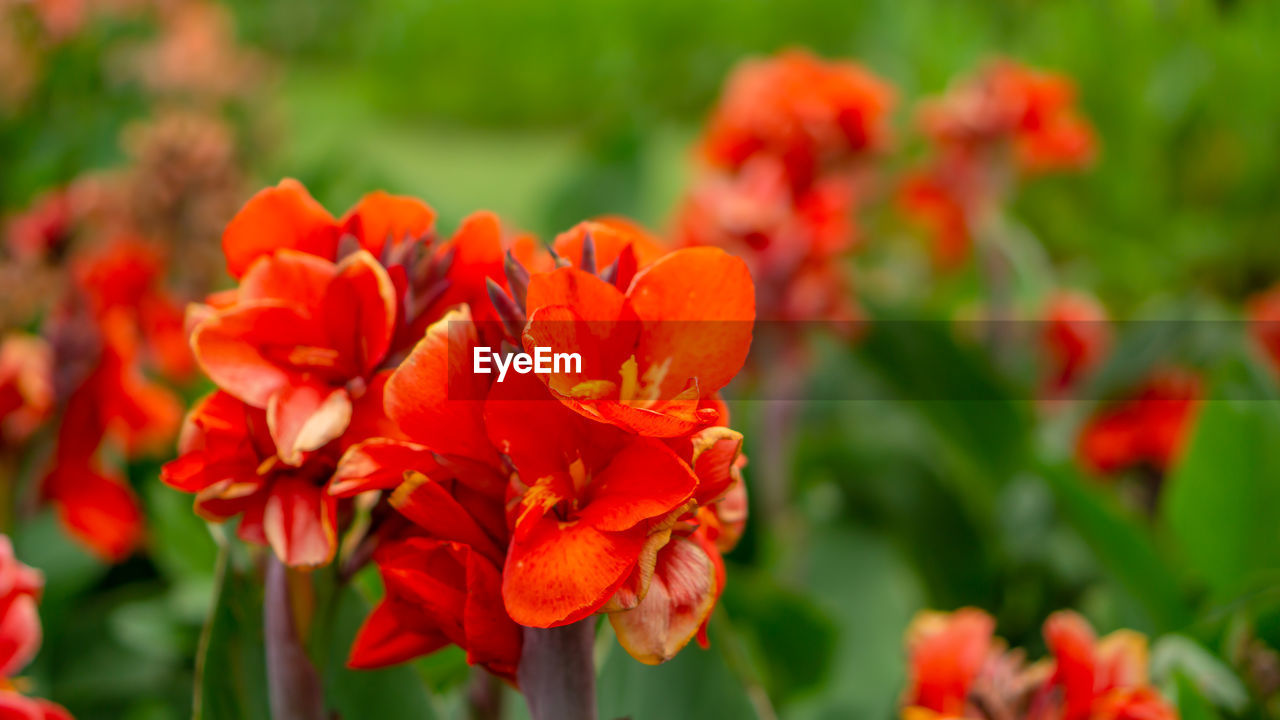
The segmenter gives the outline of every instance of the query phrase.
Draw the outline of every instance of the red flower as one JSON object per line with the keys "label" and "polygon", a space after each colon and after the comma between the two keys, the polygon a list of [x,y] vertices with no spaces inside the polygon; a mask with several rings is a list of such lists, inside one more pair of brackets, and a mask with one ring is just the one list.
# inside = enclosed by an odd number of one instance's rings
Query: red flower
{"label": "red flower", "polygon": [[965,608],[952,613],[924,612],[915,617],[907,633],[907,647],[910,672],[907,689],[903,701],[904,705],[924,708],[946,716],[961,716],[968,706],[970,689],[997,648],[994,639],[995,622],[989,615],[977,609]]}
{"label": "red flower", "polygon": [[932,239],[931,251],[935,266],[944,269],[952,269],[961,265],[968,257],[973,244],[973,239],[968,212],[963,195],[954,191],[954,184],[946,180],[939,170],[933,169],[909,173],[903,180],[898,192],[897,201],[904,214],[919,223]]}
{"label": "red flower", "polygon": [[1018,166],[1024,171],[1037,172],[1082,168],[1090,164],[1096,154],[1097,142],[1092,128],[1075,107],[1075,89],[1070,80],[1061,75],[1033,70],[1009,60],[998,60],[991,63],[976,76],[941,98],[923,106],[922,125],[939,145],[968,150],[991,149],[1006,143],[1011,145]]}
{"label": "red flower", "polygon": [[22,443],[50,415],[54,403],[53,385],[52,353],[47,343],[38,337],[21,333],[9,333],[0,340],[0,445]]}
{"label": "red flower", "polygon": [[731,76],[718,106],[714,110],[701,143],[703,157],[711,166],[736,171],[752,158],[764,153],[779,158],[787,168],[787,176],[799,186],[805,185],[829,167],[846,164],[858,155],[882,148],[888,140],[887,117],[894,96],[889,86],[862,67],[851,62],[823,61],[801,50],[790,50],[770,59],[745,61]]}
{"label": "red flower", "polygon": [[1176,720],[1177,713],[1148,683],[1146,638],[1130,630],[1118,630],[1099,641],[1085,620],[1069,610],[1053,614],[1043,627],[1051,657],[1027,666],[1020,650],[1008,651],[993,636],[994,620],[982,610],[967,608],[952,613],[922,613],[907,632],[912,678],[903,699],[903,717],[918,720],[946,718],[1018,717],[1030,720],[1085,720],[1091,718],[1128,718],[1132,720]]}
{"label": "red flower", "polygon": [[298,466],[304,454],[318,449],[341,435],[349,425],[354,400],[360,398],[388,352],[396,327],[397,309],[396,290],[386,270],[366,251],[355,251],[338,264],[294,250],[281,250],[258,259],[242,278],[236,302],[225,310],[208,310],[192,332],[191,342],[199,364],[220,388],[250,405],[266,411],[270,432],[282,461]]}
{"label": "red flower", "polygon": [[49,191],[35,199],[28,210],[8,221],[6,230],[8,251],[17,259],[29,262],[37,261],[56,256],[66,250],[71,238],[76,217],[72,195],[66,188]]}
{"label": "red flower", "polygon": [[1080,462],[1091,471],[1100,474],[1111,474],[1132,466],[1146,464],[1160,471],[1167,471],[1183,449],[1202,391],[1199,377],[1185,370],[1169,369],[1156,372],[1122,401],[1097,413],[1082,429],[1077,445],[1077,454]]}
{"label": "red flower", "polygon": [[1262,350],[1274,369],[1280,372],[1280,285],[1251,297],[1246,306],[1250,332],[1255,341]]}
{"label": "red flower", "polygon": [[369,193],[339,221],[334,219],[296,180],[285,179],[276,186],[259,191],[229,223],[223,235],[223,247],[229,273],[236,278],[242,277],[258,258],[283,249],[292,249],[333,261],[338,259],[340,241],[344,235],[351,235],[360,247],[381,258],[388,245],[395,246],[407,240],[414,241],[431,234],[436,212],[416,199],[379,192]]}
{"label": "red flower", "polygon": [[338,500],[325,490],[335,464],[336,451],[327,450],[309,455],[300,465],[292,465],[277,456],[266,412],[246,404],[226,392],[217,391],[201,400],[187,417],[179,444],[179,457],[162,468],[161,481],[179,490],[196,494],[195,511],[207,520],[218,523],[239,515],[238,535],[248,542],[270,546],[285,565],[307,567],[328,564],[337,548]]}
{"label": "red flower", "polygon": [[558,399],[587,418],[614,424],[631,432],[657,437],[680,436],[708,423],[699,411],[699,401],[727,384],[742,366],[749,348],[755,311],[754,290],[745,263],[715,248],[690,248],[669,253],[635,276],[625,292],[592,274],[575,268],[562,268],[530,278],[526,302],[530,318],[522,339],[526,351],[532,354],[537,347],[551,348],[551,352],[577,352],[582,356],[581,373],[572,368],[540,376]]}
{"label": "red flower", "polygon": [[1048,370],[1046,381],[1047,394],[1051,397],[1061,395],[1098,366],[1109,349],[1111,338],[1111,331],[1105,308],[1093,297],[1083,293],[1063,292],[1051,296],[1043,311],[1041,341],[1046,355]]}
{"label": "red flower", "polygon": [[[70,389],[60,421],[53,465],[46,476],[42,487],[44,496],[54,504],[69,531],[103,558],[119,562],[141,543],[143,533],[142,514],[131,487],[113,470],[104,466],[103,446],[117,446],[128,456],[155,451],[169,444],[181,420],[181,407],[171,391],[145,378],[139,366],[139,340],[134,322],[125,309],[117,308],[98,320],[97,325],[86,325],[73,318],[64,318],[55,323],[56,346],[64,342],[74,343],[58,353],[63,356],[74,353],[87,335],[98,343],[86,374]],[[68,366],[59,371],[73,372]]]}
{"label": "red flower", "polygon": [[61,706],[46,700],[24,696],[15,689],[12,680],[17,672],[27,665],[37,652],[41,643],[42,634],[37,604],[44,580],[40,572],[22,563],[15,558],[11,542],[7,536],[0,535],[0,718],[19,720],[71,720],[71,716]]}

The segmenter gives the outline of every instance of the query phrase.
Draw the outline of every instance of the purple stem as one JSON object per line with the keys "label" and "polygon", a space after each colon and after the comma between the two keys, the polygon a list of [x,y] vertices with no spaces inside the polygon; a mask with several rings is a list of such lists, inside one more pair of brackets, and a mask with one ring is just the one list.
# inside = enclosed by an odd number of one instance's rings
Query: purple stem
{"label": "purple stem", "polygon": [[571,625],[547,629],[526,627],[523,631],[523,646],[517,678],[533,720],[597,720],[597,714],[593,652],[596,618],[590,617]]}
{"label": "purple stem", "polygon": [[265,578],[264,623],[269,699],[273,720],[327,720],[320,680],[296,631],[288,577],[288,568],[272,553],[268,551]]}

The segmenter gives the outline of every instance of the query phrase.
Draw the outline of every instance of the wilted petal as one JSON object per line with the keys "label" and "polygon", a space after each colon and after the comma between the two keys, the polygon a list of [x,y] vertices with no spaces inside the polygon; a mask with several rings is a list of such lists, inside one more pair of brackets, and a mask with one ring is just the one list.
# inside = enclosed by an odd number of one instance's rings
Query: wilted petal
{"label": "wilted petal", "polygon": [[636,659],[647,664],[657,664],[670,659],[691,640],[713,608],[717,597],[717,586],[714,566],[707,554],[698,544],[686,538],[671,540],[659,553],[656,568],[645,595],[634,609],[610,614],[609,618],[621,645]]}

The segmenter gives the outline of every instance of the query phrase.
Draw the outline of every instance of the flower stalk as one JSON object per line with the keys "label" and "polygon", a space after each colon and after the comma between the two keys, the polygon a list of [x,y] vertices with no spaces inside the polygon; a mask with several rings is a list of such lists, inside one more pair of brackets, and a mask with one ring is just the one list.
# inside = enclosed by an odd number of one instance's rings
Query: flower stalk
{"label": "flower stalk", "polygon": [[272,715],[277,720],[326,720],[324,700],[319,677],[307,654],[297,631],[287,567],[272,553],[267,552],[264,607],[264,623],[269,699]]}
{"label": "flower stalk", "polygon": [[597,720],[597,712],[593,650],[595,630],[594,617],[568,625],[554,628],[523,628],[523,649],[517,677],[533,720]]}

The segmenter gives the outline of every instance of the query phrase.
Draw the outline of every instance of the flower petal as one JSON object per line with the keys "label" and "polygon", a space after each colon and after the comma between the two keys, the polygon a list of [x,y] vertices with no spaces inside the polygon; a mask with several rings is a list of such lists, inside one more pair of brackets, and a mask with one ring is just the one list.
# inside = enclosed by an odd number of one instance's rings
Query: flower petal
{"label": "flower petal", "polygon": [[430,234],[436,219],[436,213],[432,208],[416,198],[390,194],[384,191],[375,191],[364,195],[358,203],[348,211],[342,220],[343,229],[360,240],[360,245],[376,257],[381,257],[388,241],[393,247],[406,240],[416,240]]}
{"label": "flower petal", "polygon": [[143,519],[137,500],[132,490],[120,480],[105,475],[86,466],[58,466],[46,479],[45,493],[56,507],[61,521],[71,534],[102,558],[112,562],[123,560],[141,543],[143,535]]}
{"label": "flower petal", "polygon": [[337,267],[329,260],[307,253],[290,249],[283,249],[261,257],[252,264],[242,278],[238,291],[236,302],[249,302],[259,300],[276,300],[292,304],[311,314],[318,313],[327,287],[337,273]]}
{"label": "flower petal", "polygon": [[242,305],[213,315],[196,327],[191,342],[198,362],[209,377],[222,389],[253,406],[265,409],[272,394],[293,382],[296,372],[279,364],[279,359],[287,358],[300,347],[315,347],[325,342],[309,318],[293,307],[275,302],[259,302],[248,305]]}
{"label": "flower petal", "polygon": [[679,538],[671,541],[659,551],[657,564],[646,594],[635,609],[610,614],[609,619],[621,644],[635,659],[647,664],[658,664],[674,657],[694,636],[713,608],[718,594],[714,564],[702,547],[688,538]]}
{"label": "flower petal", "polygon": [[336,549],[337,501],[308,479],[289,475],[282,475],[274,482],[263,508],[262,529],[268,542],[282,562],[292,567],[314,567],[327,564],[332,558]]}
{"label": "flower petal", "polygon": [[440,467],[433,453],[424,446],[406,441],[383,438],[373,438],[356,444],[344,453],[328,485],[329,493],[338,497],[348,497],[370,490],[385,490],[394,489],[402,483],[408,470],[430,475]]}
{"label": "flower petal", "polygon": [[742,367],[750,348],[755,310],[754,286],[746,263],[718,248],[700,247],[679,250],[663,257],[637,275],[627,294],[632,308],[644,324],[637,358],[642,368],[667,365],[660,397],[671,397],[681,391],[690,378],[696,378],[704,396],[726,385]]}
{"label": "flower petal", "polygon": [[588,486],[580,518],[582,522],[604,532],[616,532],[631,529],[645,520],[663,516],[681,505],[690,498],[697,485],[697,479],[689,467],[666,445],[652,438],[638,438],[614,457],[611,463]]}
{"label": "flower petal", "polygon": [[644,547],[646,536],[643,527],[620,533],[603,533],[583,522],[562,523],[549,514],[536,522],[525,539],[511,544],[503,571],[502,593],[508,613],[517,623],[532,627],[554,627],[569,624],[592,614],[602,607],[629,575]]}
{"label": "flower petal", "polygon": [[394,600],[384,599],[370,613],[358,631],[348,655],[347,666],[354,669],[372,669],[395,665],[425,654],[433,652],[449,644],[449,640],[438,631],[432,632],[405,626],[399,619]]}
{"label": "flower petal", "polygon": [[345,258],[338,266],[338,273],[328,287],[323,302],[323,316],[329,337],[328,346],[338,350],[344,366],[350,366],[357,375],[368,376],[378,367],[388,350],[395,330],[397,305],[395,288],[385,269],[367,251],[358,251]]}
{"label": "flower petal", "polygon": [[275,187],[267,188],[254,195],[229,223],[223,234],[222,243],[229,273],[234,277],[240,277],[258,257],[282,248],[291,248],[332,260],[336,252],[338,233],[334,218],[294,179],[284,179]]}
{"label": "flower petal", "polygon": [[311,380],[300,383],[288,385],[272,395],[267,405],[267,421],[280,458],[284,463],[296,466],[301,465],[305,454],[319,449],[341,435],[346,429],[352,414],[352,403],[346,389],[333,387]]}

